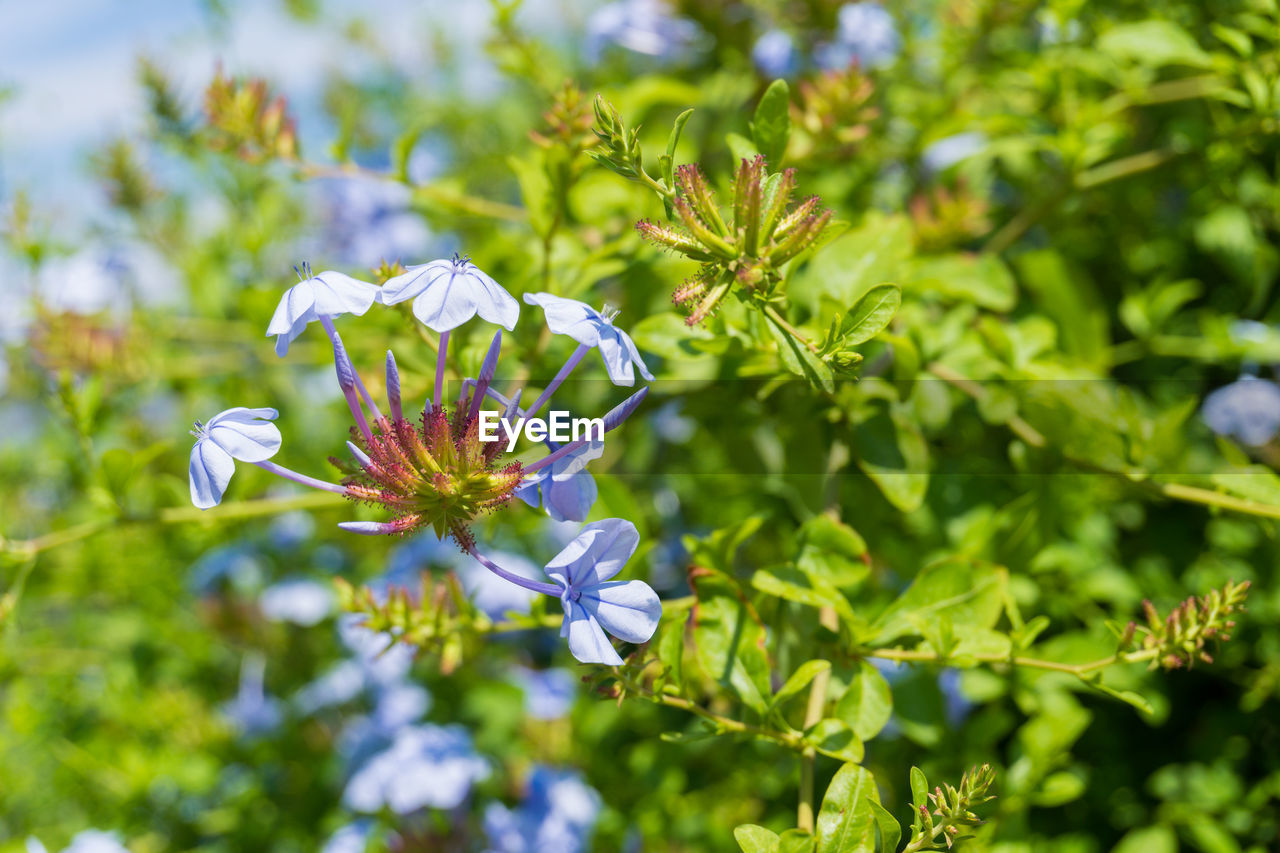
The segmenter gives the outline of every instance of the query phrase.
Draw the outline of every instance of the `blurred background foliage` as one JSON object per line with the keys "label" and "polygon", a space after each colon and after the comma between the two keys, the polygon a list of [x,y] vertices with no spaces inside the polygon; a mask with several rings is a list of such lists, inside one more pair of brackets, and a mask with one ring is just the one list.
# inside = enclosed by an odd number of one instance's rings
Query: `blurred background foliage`
{"label": "blurred background foliage", "polygon": [[[971,848],[1007,851],[1264,851],[1280,845],[1280,599],[1275,592],[1280,484],[1276,237],[1280,224],[1280,11],[1273,0],[1123,2],[948,0],[844,4],[827,0],[456,4],[456,17],[300,1],[274,8],[280,31],[321,46],[304,96],[231,60],[179,81],[169,60],[140,51],[131,85],[147,106],[127,134],[98,143],[76,168],[92,180],[58,201],[41,173],[7,157],[0,467],[0,849],[22,850],[29,835],[58,850],[89,826],[112,831],[133,850],[317,850],[344,827],[377,850],[525,849],[495,840],[495,803],[540,821],[535,767],[572,771],[584,786],[570,836],[599,850],[735,850],[734,826],[793,827],[800,780],[793,753],[770,741],[706,734],[684,710],[599,695],[548,630],[470,643],[446,656],[428,649],[397,684],[426,686],[432,723],[461,724],[490,768],[456,807],[359,817],[342,795],[361,759],[358,726],[378,717],[386,685],[369,676],[345,693],[324,680],[354,651],[339,635],[331,581],[437,579],[460,561],[448,546],[345,536],[334,527],[351,509],[280,488],[243,466],[224,507],[202,515],[187,504],[187,424],[233,404],[280,408],[285,465],[321,475],[347,433],[326,345],[311,333],[281,362],[262,333],[296,262],[373,279],[377,270],[463,252],[516,295],[543,290],[616,307],[658,378],[646,403],[592,469],[601,495],[592,516],[633,519],[644,543],[630,570],[673,600],[690,595],[689,568],[718,571],[752,597],[776,688],[808,657],[831,659],[833,701],[857,678],[891,686],[892,715],[876,726],[849,710],[885,806],[906,821],[913,764],[942,781],[989,761],[998,793]],[[896,317],[839,370],[795,362],[740,302],[690,328],[670,302],[697,264],[644,243],[635,222],[667,218],[661,198],[588,158],[596,92],[632,127],[653,175],[677,116],[692,107],[672,161],[698,164],[725,198],[738,160],[764,149],[834,212],[822,246],[786,267],[787,318],[814,341],[873,287],[892,281],[902,292]],[[1107,628],[1235,580],[1254,584],[1233,639],[1187,671],[1116,667],[1107,684],[1143,696],[1144,711],[1059,674],[967,663],[885,666],[862,677],[857,653],[819,623],[814,598],[777,579],[822,573],[865,626],[929,566],[964,565],[961,588],[998,572],[1004,599],[984,628],[1018,637],[1021,615],[1045,617],[1038,656],[1079,663],[1115,650]],[[410,397],[427,391],[434,357],[405,308],[345,320],[342,331],[357,365],[376,365],[394,347]],[[505,379],[547,380],[571,349],[527,309],[503,356]],[[565,533],[520,506],[484,522],[481,539],[541,566]],[[684,695],[722,715],[752,718],[711,669],[685,678]],[[201,7],[197,27],[214,44],[257,7],[217,1]],[[529,673],[568,669],[569,702],[541,715]],[[783,142],[759,128],[761,97],[775,77],[787,80]],[[565,386],[575,412],[613,405],[609,385],[586,380]],[[464,370],[478,365],[488,333],[472,324],[456,337]],[[865,558],[816,533],[825,518],[865,543]],[[842,762],[818,758],[819,794]],[[687,610],[669,607],[662,635],[681,629]],[[672,639],[663,663],[696,658]]]}

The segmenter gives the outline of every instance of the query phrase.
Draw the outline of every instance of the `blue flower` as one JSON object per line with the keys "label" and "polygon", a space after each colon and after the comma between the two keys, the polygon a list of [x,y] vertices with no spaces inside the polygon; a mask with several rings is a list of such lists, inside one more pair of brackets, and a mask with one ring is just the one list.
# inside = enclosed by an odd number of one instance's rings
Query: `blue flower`
{"label": "blue flower", "polygon": [[663,61],[677,60],[692,47],[700,35],[700,28],[693,21],[672,16],[662,0],[620,0],[601,7],[595,11],[587,21],[585,44],[585,52],[589,63],[598,62],[606,46],[614,45],[634,53],[651,56]]}
{"label": "blue flower", "polygon": [[373,828],[373,822],[368,819],[361,819],[339,828],[326,842],[320,853],[364,853],[369,843]]}
{"label": "blue flower", "polygon": [[384,259],[391,260],[422,250],[432,235],[420,216],[411,209],[412,190],[403,184],[361,177],[344,177],[318,181],[315,186],[320,192],[319,202],[323,212],[323,233],[316,242],[323,245],[323,252],[352,266],[375,267]]}
{"label": "blue flower", "polygon": [[586,468],[588,462],[601,456],[603,452],[603,442],[592,442],[584,445],[525,477],[513,494],[535,509],[540,502],[554,521],[584,521],[597,498],[597,488],[593,478]]}
{"label": "blue flower", "polygon": [[788,77],[795,74],[799,67],[798,56],[792,37],[784,31],[775,29],[763,34],[756,42],[752,50],[752,59],[755,66],[764,76],[771,78]]}
{"label": "blue flower", "polygon": [[515,679],[525,694],[525,711],[530,718],[541,720],[557,719],[566,715],[572,707],[577,691],[578,681],[570,670],[559,668],[539,670],[517,667],[514,673]]}
{"label": "blue flower", "polygon": [[387,306],[413,299],[413,312],[420,321],[438,333],[445,333],[457,327],[477,314],[484,320],[513,330],[519,314],[518,302],[494,280],[464,258],[455,255],[451,261],[443,259],[409,267],[406,272],[387,281],[381,291],[381,299]]}
{"label": "blue flower", "polygon": [[555,296],[548,293],[524,294],[524,302],[541,306],[544,310],[548,326],[553,333],[567,335],[585,347],[599,349],[607,371],[614,384],[628,386],[634,385],[633,364],[646,380],[652,381],[654,377],[650,374],[629,335],[611,323],[616,312],[604,314],[579,301]]}
{"label": "blue flower", "polygon": [[922,153],[922,164],[928,172],[937,173],[973,156],[983,150],[987,143],[987,137],[980,132],[974,131],[952,135],[938,140],[930,144]]}
{"label": "blue flower", "polygon": [[332,612],[335,602],[333,590],[329,585],[306,579],[291,579],[277,583],[263,591],[259,598],[259,608],[268,620],[289,622],[303,626],[311,626],[317,624]]}
{"label": "blue flower", "polygon": [[190,456],[189,474],[191,499],[195,507],[208,509],[219,504],[234,471],[234,460],[255,463],[264,462],[276,454],[281,446],[281,434],[274,424],[263,422],[276,419],[278,412],[271,408],[250,409],[237,407],[219,413],[206,424],[197,421],[192,433],[197,439]]}
{"label": "blue flower", "polygon": [[375,286],[335,271],[327,271],[312,275],[310,265],[304,265],[303,272],[307,277],[291,288],[284,294],[271,319],[266,334],[277,336],[276,351],[279,356],[285,355],[291,342],[312,322],[323,319],[330,319],[345,314],[364,315],[379,297],[379,291]]}
{"label": "blue flower", "polygon": [[1280,386],[1273,382],[1246,376],[1209,394],[1203,403],[1202,417],[1213,432],[1219,435],[1232,436],[1249,446],[1262,446],[1272,440],[1280,430]]}
{"label": "blue flower", "polygon": [[222,710],[241,734],[247,737],[253,737],[269,732],[278,726],[282,716],[278,701],[266,695],[264,685],[265,659],[259,654],[249,654],[242,661],[239,686],[236,698],[223,706]]}
{"label": "blue flower", "polygon": [[834,70],[843,69],[853,62],[868,68],[882,67],[893,62],[900,49],[900,39],[893,16],[878,2],[849,3],[841,7],[838,13],[836,40],[819,48],[816,58],[821,67]]}
{"label": "blue flower", "polygon": [[526,798],[515,810],[494,802],[484,812],[484,826],[491,853],[540,853],[545,850],[560,853],[579,853],[587,849],[591,831],[601,808],[600,794],[586,784],[577,773],[537,766],[531,775]]}
{"label": "blue flower", "polygon": [[489,764],[475,753],[468,732],[460,726],[440,726],[424,724],[401,730],[389,748],[371,758],[352,775],[343,794],[344,804],[355,810],[372,814],[386,808],[397,814],[407,814],[423,808],[452,809],[461,804],[469,793],[473,783],[488,776]]}
{"label": "blue flower", "polygon": [[[70,845],[64,849],[61,853],[129,853],[128,849],[120,842],[118,834],[113,832],[106,832],[95,829],[87,829],[77,834],[72,840]],[[30,836],[25,843],[27,853],[46,853],[46,848],[39,840]]]}
{"label": "blue flower", "polygon": [[621,665],[622,660],[608,639],[606,632],[626,642],[643,644],[654,634],[661,615],[661,603],[656,593],[643,581],[611,581],[635,551],[639,541],[638,531],[632,522],[614,518],[587,525],[577,537],[546,565],[545,571],[561,588],[561,600],[565,615],[560,636],[567,637],[571,653],[581,662]]}

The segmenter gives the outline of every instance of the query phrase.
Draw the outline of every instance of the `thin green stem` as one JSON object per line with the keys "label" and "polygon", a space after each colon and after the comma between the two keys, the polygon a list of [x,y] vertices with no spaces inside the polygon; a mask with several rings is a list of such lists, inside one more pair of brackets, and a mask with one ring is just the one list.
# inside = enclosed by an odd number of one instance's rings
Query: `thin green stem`
{"label": "thin green stem", "polygon": [[[1018,667],[1065,673],[1081,677],[1114,664],[1150,661],[1159,651],[1151,648],[1125,653],[1119,653],[1087,663],[1073,664],[1030,657],[986,654],[965,655],[967,659],[990,664],[1005,664]],[[907,662],[928,663],[946,663],[946,659],[932,651],[881,648],[877,649],[861,649],[856,652],[861,657]]]}
{"label": "thin green stem", "polygon": [[[1063,458],[1074,465],[1086,470],[1124,479],[1151,493],[1173,500],[1198,504],[1261,517],[1280,519],[1280,506],[1263,503],[1204,488],[1177,483],[1164,483],[1149,475],[1144,479],[1135,479],[1135,471],[1119,472],[1099,467],[1090,460],[1064,453]],[[962,376],[948,366],[936,362],[928,365],[928,371],[979,402],[986,400],[987,392],[979,383]],[[1005,425],[1021,439],[1034,448],[1047,447],[1048,441],[1044,434],[1016,414],[1005,421]]]}
{"label": "thin green stem", "polygon": [[813,343],[801,332],[793,326],[771,305],[765,304],[762,309],[765,314],[776,324],[782,329],[802,343],[812,352],[816,354],[819,348]]}

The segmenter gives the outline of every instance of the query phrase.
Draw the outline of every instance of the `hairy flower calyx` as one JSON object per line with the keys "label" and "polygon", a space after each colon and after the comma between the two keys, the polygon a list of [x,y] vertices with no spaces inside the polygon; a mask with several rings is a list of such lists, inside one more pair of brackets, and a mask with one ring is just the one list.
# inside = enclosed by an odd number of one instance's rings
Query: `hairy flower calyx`
{"label": "hairy flower calyx", "polygon": [[445,406],[430,409],[416,425],[401,417],[394,420],[383,416],[372,423],[368,438],[354,427],[350,444],[356,464],[330,459],[349,476],[343,481],[348,497],[384,508],[391,513],[398,533],[410,533],[430,527],[439,538],[450,534],[464,551],[475,546],[468,524],[481,514],[506,506],[520,482],[523,473],[519,462],[501,463],[502,443],[479,441],[478,417],[471,415],[472,399],[468,396],[459,401],[451,417]]}
{"label": "hairy flower calyx", "polygon": [[763,156],[741,160],[734,179],[732,208],[728,220],[722,213],[714,193],[697,164],[687,164],[676,169],[677,192],[671,207],[680,225],[664,225],[642,220],[636,226],[645,239],[703,263],[701,270],[673,293],[673,300],[688,310],[688,325],[700,323],[713,313],[733,285],[738,285],[745,294],[758,299],[769,299],[780,280],[782,266],[815,243],[831,219],[831,211],[820,209],[820,200],[815,196],[788,210],[797,183],[793,169],[768,174]]}

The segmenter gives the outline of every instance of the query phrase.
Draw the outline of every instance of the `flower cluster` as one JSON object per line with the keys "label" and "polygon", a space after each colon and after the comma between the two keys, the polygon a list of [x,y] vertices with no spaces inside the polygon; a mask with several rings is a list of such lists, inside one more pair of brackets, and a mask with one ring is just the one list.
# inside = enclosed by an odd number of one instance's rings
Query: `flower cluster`
{"label": "flower cluster", "polygon": [[791,106],[792,120],[808,134],[814,148],[838,154],[848,154],[871,133],[871,125],[880,116],[880,110],[873,102],[875,87],[870,77],[855,64],[845,68],[826,72],[800,82],[798,88],[798,103]]}
{"label": "flower cluster", "polygon": [[1221,591],[1212,589],[1208,595],[1198,598],[1192,596],[1176,607],[1163,620],[1150,600],[1143,602],[1147,625],[1130,624],[1126,630],[1126,642],[1137,633],[1141,634],[1140,648],[1156,652],[1151,666],[1172,669],[1192,666],[1197,660],[1212,664],[1213,658],[1204,648],[1212,640],[1227,641],[1236,623],[1229,618],[1233,613],[1241,611],[1251,583],[1246,581],[1238,584],[1229,581]]}
{"label": "flower cluster", "polygon": [[937,787],[927,794],[927,802],[916,801],[916,811],[912,838],[903,851],[936,850],[940,841],[950,849],[956,840],[964,837],[964,830],[982,823],[972,808],[995,798],[988,793],[994,781],[994,769],[986,764],[964,773],[958,788],[944,782],[945,787]]}
{"label": "flower cluster", "polygon": [[[546,456],[528,463],[511,457],[514,445],[480,439],[481,414],[487,400],[496,404],[505,423],[534,417],[592,349],[599,351],[610,379],[617,385],[634,386],[636,373],[654,379],[629,336],[613,324],[615,314],[547,293],[526,294],[525,302],[543,308],[550,331],[574,339],[579,346],[533,403],[521,409],[521,391],[508,398],[491,387],[497,370],[502,333],[495,334],[477,377],[463,379],[458,399],[452,406],[444,399],[449,333],[475,316],[513,330],[519,317],[519,303],[499,284],[463,257],[412,266],[380,287],[332,271],[315,274],[304,264],[297,284],[285,293],[267,328],[281,356],[310,323],[319,322],[332,342],[337,379],[354,421],[347,444],[351,460],[330,460],[346,475],[340,483],[326,482],[270,462],[282,445],[274,408],[232,408],[196,426],[189,471],[192,502],[204,510],[218,504],[233,474],[235,460],[254,464],[285,479],[383,509],[388,520],[342,522],[341,529],[364,535],[410,534],[428,528],[441,538],[447,537],[496,576],[528,591],[560,597],[565,614],[563,635],[580,661],[621,664],[604,631],[633,644],[649,640],[662,610],[656,594],[643,582],[610,582],[639,543],[634,524],[616,518],[590,525],[546,569],[554,583],[536,581],[505,569],[478,551],[470,526],[479,515],[505,508],[514,496],[560,520],[585,521],[597,494],[585,465],[600,454],[600,436],[558,444],[548,437]],[[378,407],[355,368],[332,321],[345,314],[363,315],[376,303],[391,305],[412,300],[413,315],[439,335],[434,387],[420,413],[406,414],[395,356],[388,351],[385,364],[388,414]],[[601,418],[604,433],[616,429],[646,397],[644,387]]]}
{"label": "flower cluster", "polygon": [[729,217],[723,216],[713,190],[697,165],[684,165],[675,170],[678,192],[671,205],[681,225],[664,225],[641,219],[636,227],[646,239],[702,263],[701,270],[673,293],[673,300],[689,310],[688,325],[697,325],[713,313],[734,284],[753,298],[768,299],[781,279],[782,266],[815,243],[831,219],[831,210],[821,208],[820,198],[812,196],[791,210],[789,205],[797,184],[794,169],[768,174],[763,156],[742,160],[735,176],[733,202]]}
{"label": "flower cluster", "polygon": [[283,96],[271,97],[265,80],[238,81],[218,73],[205,92],[204,106],[208,126],[209,144],[212,149],[231,152],[249,162],[260,162],[278,158],[290,159],[298,155],[295,121],[288,115],[286,102]]}
{"label": "flower cluster", "polygon": [[958,180],[954,189],[938,186],[914,197],[909,204],[909,211],[914,227],[917,244],[924,251],[940,251],[968,243],[988,232],[991,226],[988,211],[989,207],[985,199],[971,191],[965,181]]}

